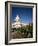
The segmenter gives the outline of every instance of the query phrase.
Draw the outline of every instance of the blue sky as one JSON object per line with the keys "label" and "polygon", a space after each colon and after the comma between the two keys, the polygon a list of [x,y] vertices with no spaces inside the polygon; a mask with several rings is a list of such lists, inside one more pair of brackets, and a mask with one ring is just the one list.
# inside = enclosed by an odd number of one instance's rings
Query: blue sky
{"label": "blue sky", "polygon": [[17,15],[18,14],[20,18],[21,22],[26,23],[32,23],[32,8],[28,8],[20,7],[12,7],[12,10],[11,21],[13,21]]}

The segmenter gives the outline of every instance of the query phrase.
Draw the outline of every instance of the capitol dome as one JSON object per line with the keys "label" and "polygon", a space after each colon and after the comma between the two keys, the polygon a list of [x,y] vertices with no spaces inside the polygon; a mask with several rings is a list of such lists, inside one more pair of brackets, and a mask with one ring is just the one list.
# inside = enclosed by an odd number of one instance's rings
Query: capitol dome
{"label": "capitol dome", "polygon": [[17,28],[21,27],[21,24],[19,15],[17,15],[15,19],[15,21],[16,22],[12,23],[12,28]]}

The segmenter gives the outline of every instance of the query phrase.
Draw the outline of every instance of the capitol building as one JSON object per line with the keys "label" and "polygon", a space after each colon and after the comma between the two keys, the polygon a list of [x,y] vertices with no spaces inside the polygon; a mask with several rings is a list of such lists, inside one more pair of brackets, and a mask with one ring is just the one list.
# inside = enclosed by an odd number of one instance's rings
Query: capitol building
{"label": "capitol building", "polygon": [[23,26],[25,26],[29,24],[25,24],[20,22],[20,18],[18,14],[15,18],[15,22],[13,23],[12,24],[12,28],[21,28],[21,24]]}

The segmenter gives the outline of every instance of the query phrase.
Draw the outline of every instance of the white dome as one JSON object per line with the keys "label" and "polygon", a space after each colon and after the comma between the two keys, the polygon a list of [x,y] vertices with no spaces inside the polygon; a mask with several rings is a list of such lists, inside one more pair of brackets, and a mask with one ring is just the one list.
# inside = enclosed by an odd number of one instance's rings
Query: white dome
{"label": "white dome", "polygon": [[20,19],[18,15],[17,15],[15,19],[15,21],[18,21]]}
{"label": "white dome", "polygon": [[21,27],[20,23],[21,25],[20,20],[20,18],[18,14],[15,19],[15,21],[16,22],[12,23],[12,28],[15,28],[13,27],[17,28]]}

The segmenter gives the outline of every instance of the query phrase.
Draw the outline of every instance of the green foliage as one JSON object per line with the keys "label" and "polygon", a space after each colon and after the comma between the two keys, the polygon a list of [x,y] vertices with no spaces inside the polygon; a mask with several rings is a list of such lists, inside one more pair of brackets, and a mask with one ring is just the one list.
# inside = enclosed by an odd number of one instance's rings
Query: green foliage
{"label": "green foliage", "polygon": [[26,26],[22,26],[21,28],[15,28],[14,31],[15,29],[17,33],[15,34],[20,35],[17,37],[21,37],[25,38],[26,37],[27,38],[29,34],[29,32],[31,36],[28,37],[32,37],[33,33],[32,34],[33,30],[33,25],[30,25],[30,24]]}

